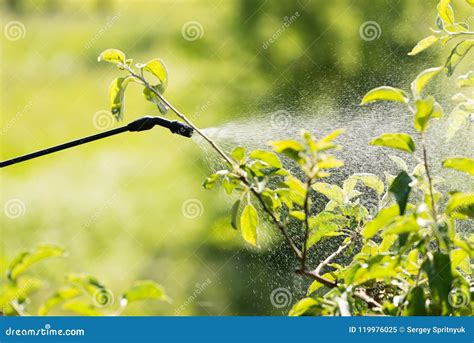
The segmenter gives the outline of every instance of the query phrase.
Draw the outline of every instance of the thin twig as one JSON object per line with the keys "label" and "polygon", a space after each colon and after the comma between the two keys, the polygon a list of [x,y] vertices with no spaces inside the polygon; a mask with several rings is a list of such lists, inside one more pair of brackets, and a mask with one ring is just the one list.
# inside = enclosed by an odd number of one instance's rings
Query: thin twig
{"label": "thin twig", "polygon": [[309,222],[310,208],[309,210],[310,195],[309,197],[312,180],[311,178],[308,178],[306,185],[306,191],[304,203],[304,210],[305,216],[304,220],[305,226],[305,232],[303,245],[303,249],[301,263],[301,269],[304,270],[306,269],[307,247],[310,229]]}
{"label": "thin twig", "polygon": [[346,250],[353,242],[352,240],[355,235],[355,233],[349,240],[348,242],[341,246],[334,252],[330,255],[315,268],[313,272],[318,275],[319,275],[322,269],[327,265],[336,257]]}
{"label": "thin twig", "polygon": [[423,158],[424,166],[429,185],[429,189],[431,201],[433,219],[434,219],[435,223],[437,223],[437,213],[435,201],[434,196],[433,184],[429,168],[427,154],[427,150],[426,146],[425,137],[423,133],[421,135],[422,148],[423,154]]}
{"label": "thin twig", "polygon": [[167,106],[181,119],[187,124],[191,126],[200,136],[208,142],[219,155],[227,162],[233,167],[235,167],[235,163],[216,143],[187,118],[188,117],[179,111],[169,102],[153,87],[148,83],[144,77],[138,74],[131,68],[125,64],[121,63],[118,65],[128,71],[131,75],[141,81],[145,87],[151,91]]}

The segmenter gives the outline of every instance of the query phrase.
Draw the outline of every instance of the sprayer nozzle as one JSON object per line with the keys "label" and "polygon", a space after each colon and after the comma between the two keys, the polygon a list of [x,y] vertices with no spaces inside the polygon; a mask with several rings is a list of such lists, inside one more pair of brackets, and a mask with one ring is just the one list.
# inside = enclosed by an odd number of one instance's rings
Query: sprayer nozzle
{"label": "sprayer nozzle", "polygon": [[168,128],[172,133],[178,134],[187,137],[191,137],[193,133],[193,128],[186,124],[178,121],[172,121],[159,117],[146,116],[136,120],[128,124],[127,127],[129,131],[141,131],[148,130],[152,128],[156,125]]}

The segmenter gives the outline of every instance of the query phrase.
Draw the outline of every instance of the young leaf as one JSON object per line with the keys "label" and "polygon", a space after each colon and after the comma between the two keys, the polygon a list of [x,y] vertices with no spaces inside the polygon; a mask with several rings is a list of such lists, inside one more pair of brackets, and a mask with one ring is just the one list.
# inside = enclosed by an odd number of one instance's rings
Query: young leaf
{"label": "young leaf", "polygon": [[274,152],[280,153],[298,162],[301,159],[298,153],[304,150],[304,148],[299,142],[292,140],[282,140],[280,141],[272,141],[268,143],[268,144],[273,147]]}
{"label": "young leaf", "polygon": [[313,185],[312,188],[316,191],[323,194],[324,195],[331,200],[332,200],[340,204],[343,204],[345,199],[344,198],[344,192],[339,186],[326,183],[322,183],[318,182]]}
{"label": "young leaf", "polygon": [[9,267],[7,271],[7,275],[10,280],[14,281],[32,265],[42,260],[50,257],[54,257],[63,256],[65,252],[63,248],[57,246],[51,245],[39,245],[32,251],[20,253],[12,262]]}
{"label": "young leaf", "polygon": [[245,159],[246,149],[242,147],[236,147],[231,153],[232,158],[238,163],[240,164],[243,163],[244,159]]}
{"label": "young leaf", "polygon": [[450,26],[454,24],[455,22],[454,14],[453,10],[450,5],[451,0],[440,0],[438,5],[437,8],[438,14],[440,18],[443,22],[445,27],[446,26]]}
{"label": "young leaf", "polygon": [[144,64],[137,64],[137,68],[142,68],[147,71],[154,75],[161,83],[163,87],[163,93],[166,88],[167,88],[168,82],[168,73],[166,67],[164,63],[161,59],[157,58],[156,58]]}
{"label": "young leaf", "polygon": [[370,145],[384,146],[412,153],[415,151],[415,143],[409,134],[401,133],[385,133],[380,136],[370,141]]}
{"label": "young leaf", "polygon": [[418,42],[416,46],[412,49],[412,51],[408,53],[408,55],[413,56],[418,54],[426,49],[430,47],[439,40],[439,36],[431,35],[427,37]]}
{"label": "young leaf", "polygon": [[378,195],[382,195],[385,189],[384,184],[376,175],[368,173],[357,173],[350,176],[350,179],[354,179],[355,180],[360,181],[366,186],[375,190]]}
{"label": "young leaf", "polygon": [[249,204],[244,207],[241,215],[240,222],[240,226],[242,235],[245,240],[249,243],[255,246],[257,245],[257,235],[258,215],[256,210],[254,206]]}
{"label": "young leaf", "polygon": [[459,76],[456,82],[459,88],[460,87],[462,88],[467,87],[474,87],[474,71],[471,71],[466,74]]}
{"label": "young leaf", "polygon": [[48,314],[50,310],[60,304],[67,300],[80,296],[83,293],[75,287],[68,287],[60,289],[53,294],[50,298],[48,298],[44,304],[42,304],[38,311],[38,316],[44,316]]}
{"label": "young leaf", "polygon": [[447,60],[446,64],[447,72],[448,76],[450,76],[454,73],[455,69],[457,66],[467,54],[474,45],[474,39],[469,39],[461,42],[457,44],[451,53]]}
{"label": "young leaf", "polygon": [[124,53],[121,51],[117,49],[108,49],[104,51],[98,56],[98,61],[104,61],[109,62],[115,64],[121,63],[125,63],[126,58]]}
{"label": "young leaf", "polygon": [[399,214],[399,209],[397,205],[392,205],[381,210],[373,220],[367,224],[365,228],[362,229],[362,234],[364,238],[369,239],[373,237],[380,229],[389,225]]}
{"label": "young leaf", "polygon": [[314,313],[317,309],[319,307],[319,303],[314,299],[309,297],[302,299],[295,304],[289,312],[288,315],[291,316],[296,316],[309,315],[314,314]]}
{"label": "young leaf", "polygon": [[141,280],[133,283],[133,285],[122,295],[121,300],[121,306],[136,301],[152,299],[165,301],[169,301],[169,299],[166,295],[164,290],[162,286],[153,281],[149,280]]}
{"label": "young leaf", "polygon": [[127,84],[130,82],[130,78],[126,77],[119,77],[114,79],[111,84],[109,88],[109,97],[112,115],[113,114],[117,120],[123,120],[124,104],[124,96]]}
{"label": "young leaf", "polygon": [[[146,87],[144,87],[143,90],[143,94],[146,100],[151,102],[158,106],[160,113],[165,114],[167,113],[169,109],[153,91]],[[150,86],[154,89],[161,95],[164,91],[160,85],[156,85],[154,86]]]}
{"label": "young leaf", "polygon": [[425,99],[417,99],[415,103],[416,105],[416,111],[414,119],[414,125],[415,129],[419,132],[424,132],[427,127],[430,120],[434,111],[434,104],[435,102],[433,97],[429,97]]}
{"label": "young leaf", "polygon": [[408,199],[411,189],[410,183],[412,182],[412,179],[408,173],[404,171],[401,171],[390,186],[389,191],[394,194],[396,200],[400,210],[400,215],[404,215]]}
{"label": "young leaf", "polygon": [[453,169],[467,173],[473,176],[474,176],[474,159],[464,157],[455,157],[447,159],[443,162],[443,167]]}
{"label": "young leaf", "polygon": [[396,88],[385,86],[384,86],[373,89],[366,94],[362,100],[361,105],[363,105],[371,102],[384,100],[391,101],[395,101],[403,103],[408,103],[408,95],[402,90]]}
{"label": "young leaf", "polygon": [[236,230],[238,230],[238,217],[241,201],[242,200],[238,200],[233,204],[232,208],[231,213],[232,211],[231,222],[231,226]]}
{"label": "young leaf", "polygon": [[467,193],[457,192],[452,194],[446,206],[446,214],[450,215],[454,212],[459,212],[468,216],[474,217],[473,209],[474,205],[474,193]]}
{"label": "young leaf", "polygon": [[72,273],[67,276],[67,281],[76,286],[82,287],[89,294],[93,296],[97,294],[98,292],[102,292],[107,290],[107,288],[94,277],[87,274],[76,274]]}
{"label": "young leaf", "polygon": [[278,168],[282,168],[282,165],[280,160],[276,154],[263,150],[255,150],[250,153],[250,158],[254,159],[258,159],[264,162],[273,167]]}
{"label": "young leaf", "polygon": [[412,83],[411,85],[412,91],[415,96],[416,97],[420,95],[422,91],[430,80],[435,76],[439,74],[444,68],[444,66],[440,66],[442,67],[438,67],[427,69],[420,73]]}

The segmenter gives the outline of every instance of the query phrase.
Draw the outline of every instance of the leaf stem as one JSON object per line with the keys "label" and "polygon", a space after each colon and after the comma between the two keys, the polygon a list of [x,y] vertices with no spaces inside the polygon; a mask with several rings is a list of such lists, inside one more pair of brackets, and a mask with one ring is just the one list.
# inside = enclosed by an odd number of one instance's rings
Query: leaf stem
{"label": "leaf stem", "polygon": [[422,147],[423,157],[423,161],[426,174],[428,180],[430,196],[432,211],[433,218],[435,222],[436,224],[437,222],[437,217],[438,219],[434,195],[433,184],[430,172],[427,155],[427,150],[425,138],[425,136],[422,132],[421,137]]}
{"label": "leaf stem", "polygon": [[309,225],[310,207],[309,209],[310,195],[309,197],[311,187],[312,179],[313,178],[309,177],[306,183],[306,191],[304,203],[304,210],[305,216],[304,220],[305,228],[305,232],[303,245],[303,249],[301,263],[301,269],[304,270],[306,269],[307,247],[308,240],[309,236],[310,227]]}

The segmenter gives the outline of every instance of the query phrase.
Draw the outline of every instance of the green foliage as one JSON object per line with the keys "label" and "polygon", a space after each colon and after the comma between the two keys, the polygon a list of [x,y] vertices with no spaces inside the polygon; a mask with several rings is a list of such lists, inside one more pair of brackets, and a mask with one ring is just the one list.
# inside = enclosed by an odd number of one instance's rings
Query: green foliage
{"label": "green foliage", "polygon": [[[331,152],[340,148],[334,141],[343,131],[338,130],[319,140],[307,132],[302,132],[300,140],[282,140],[269,143],[274,153],[261,150],[248,152],[242,147],[236,148],[231,154],[233,162],[227,168],[212,175],[203,184],[208,189],[220,182],[228,193],[238,197],[232,209],[232,226],[240,229],[245,241],[256,246],[258,218],[269,220],[279,230],[300,264],[299,273],[314,280],[308,290],[306,297],[297,302],[290,311],[289,315],[465,315],[472,314],[473,304],[469,286],[472,282],[470,258],[474,257],[474,235],[456,231],[458,221],[471,221],[474,217],[474,194],[455,191],[444,195],[436,189],[437,179],[429,168],[425,136],[431,121],[443,115],[443,109],[433,96],[428,94],[428,83],[436,76],[444,72],[450,77],[472,46],[472,40],[463,38],[471,33],[466,22],[457,22],[449,0],[441,0],[438,5],[437,30],[430,36],[420,41],[409,54],[415,55],[440,41],[444,46],[453,38],[465,39],[455,45],[443,66],[426,69],[416,77],[411,86],[412,98],[404,90],[386,86],[376,88],[368,92],[362,100],[361,105],[379,101],[392,101],[402,103],[413,117],[413,126],[419,137],[413,137],[406,133],[385,133],[371,140],[370,145],[386,147],[410,153],[409,157],[419,162],[411,172],[404,160],[395,156],[389,156],[402,169],[396,177],[385,173],[385,183],[377,175],[362,173],[351,175],[340,185],[330,183],[331,169],[344,167],[343,161],[337,160]],[[444,161],[442,166],[474,175],[472,158],[454,157]],[[330,255],[312,265],[308,263],[309,255],[328,240],[339,242]],[[455,110],[465,116],[472,108],[473,100],[462,93],[456,97],[458,104]],[[472,71],[458,78],[458,87],[472,87]],[[375,192],[377,202],[375,208],[367,209],[360,199],[366,196],[372,197]],[[463,127],[448,132],[448,137]],[[365,194],[360,190],[369,190],[373,193]],[[419,141],[417,151],[415,139]],[[296,231],[287,229],[291,225]],[[246,204],[241,212],[242,202]]]}
{"label": "green foliage", "polygon": [[[48,315],[51,311],[60,309],[61,313],[72,313],[76,315],[94,316],[107,315],[117,315],[123,312],[130,302],[141,300],[153,300],[170,301],[162,287],[156,283],[149,280],[137,281],[127,290],[123,294],[118,305],[114,306],[114,296],[111,290],[94,277],[86,274],[70,274],[65,277],[65,284],[38,305],[37,315],[42,316]],[[0,279],[0,312],[4,315],[29,315],[33,314],[31,295],[41,289],[45,283],[41,280],[30,276],[26,273],[32,265],[48,258],[63,256],[65,252],[61,247],[50,245],[40,245],[33,250],[21,253],[13,260],[7,272],[7,277]]]}

